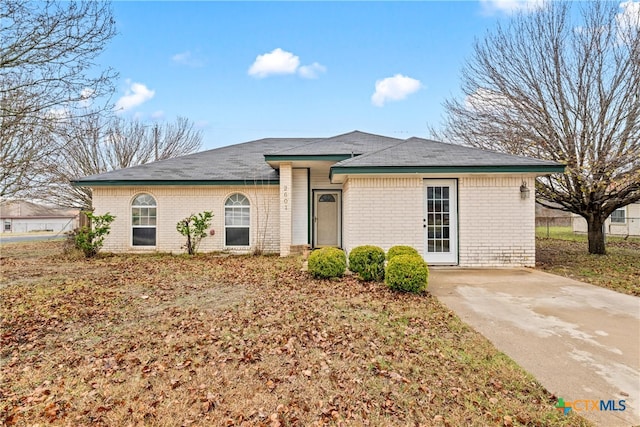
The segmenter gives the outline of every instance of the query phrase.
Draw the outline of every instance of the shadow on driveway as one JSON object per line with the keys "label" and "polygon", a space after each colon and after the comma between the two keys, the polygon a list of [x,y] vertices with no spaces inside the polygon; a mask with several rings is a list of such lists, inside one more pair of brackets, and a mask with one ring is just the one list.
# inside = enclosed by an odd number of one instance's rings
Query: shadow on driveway
{"label": "shadow on driveway", "polygon": [[[460,269],[432,268],[428,290],[464,321],[486,337],[498,348],[539,380],[544,387],[566,402],[589,400],[597,401],[604,400],[609,410],[601,411],[584,402],[576,402],[576,412],[601,426],[623,426],[640,425],[640,298],[623,294],[570,279],[530,269]],[[615,401],[615,410],[611,410],[609,399]],[[624,401],[625,409],[621,406],[620,401]]]}

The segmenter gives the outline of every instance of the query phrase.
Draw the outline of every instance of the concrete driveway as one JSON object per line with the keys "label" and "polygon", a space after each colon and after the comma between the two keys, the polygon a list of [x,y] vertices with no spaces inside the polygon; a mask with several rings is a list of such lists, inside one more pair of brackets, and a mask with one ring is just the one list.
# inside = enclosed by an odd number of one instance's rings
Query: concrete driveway
{"label": "concrete driveway", "polygon": [[[566,402],[574,402],[574,411],[601,426],[640,426],[640,298],[626,295],[577,281],[530,269],[459,269],[433,268],[430,273],[429,291],[464,321],[486,337],[498,348],[539,380],[544,387]],[[599,410],[601,399],[606,410]]]}

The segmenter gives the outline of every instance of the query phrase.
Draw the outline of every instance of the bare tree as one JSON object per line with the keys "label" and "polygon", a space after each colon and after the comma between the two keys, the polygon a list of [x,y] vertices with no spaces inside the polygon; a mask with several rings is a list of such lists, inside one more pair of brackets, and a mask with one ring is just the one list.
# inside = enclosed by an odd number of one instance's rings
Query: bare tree
{"label": "bare tree", "polygon": [[[52,149],[47,143],[49,129],[27,115],[23,114],[10,115],[0,115],[0,197],[8,195],[20,195],[21,191],[34,185],[43,168],[43,162]],[[17,112],[21,106],[23,99],[0,92],[0,105],[9,105]]]}
{"label": "bare tree", "polygon": [[111,83],[116,74],[110,69],[96,70],[95,60],[115,33],[115,25],[109,3],[102,1],[66,1],[50,0],[38,2],[27,0],[1,0],[0,5],[0,106],[0,178],[0,197],[9,197],[19,195],[33,184],[33,180],[40,176],[38,168],[44,159],[52,153],[52,146],[46,134],[66,120],[79,114],[78,108],[111,93],[113,89]]}
{"label": "bare tree", "polygon": [[[438,136],[473,146],[557,161],[567,164],[566,173],[540,178],[536,184],[538,202],[549,207],[557,207],[584,217],[588,224],[589,253],[605,254],[604,221],[615,209],[640,200],[640,12],[631,5],[621,11],[614,2],[546,2],[543,8],[528,14],[518,14],[474,44],[474,53],[462,72],[462,99],[451,99],[445,102],[447,116],[444,129]],[[574,6],[580,8],[580,14],[572,14]]]}
{"label": "bare tree", "polygon": [[106,121],[98,112],[77,118],[59,130],[57,144],[60,148],[55,155],[50,157],[48,172],[49,188],[47,192],[47,200],[62,206],[71,206],[91,210],[91,189],[86,187],[73,187],[68,180],[80,177],[93,175],[192,153],[200,149],[202,137],[201,132],[195,129],[192,122],[186,118],[180,116],[172,123],[146,125],[139,121],[117,118]]}

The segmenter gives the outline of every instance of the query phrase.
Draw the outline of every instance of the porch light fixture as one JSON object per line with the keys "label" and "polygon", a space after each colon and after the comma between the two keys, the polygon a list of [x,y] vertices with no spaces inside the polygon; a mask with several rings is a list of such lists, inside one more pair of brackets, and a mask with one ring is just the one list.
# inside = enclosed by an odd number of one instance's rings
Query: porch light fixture
{"label": "porch light fixture", "polygon": [[528,199],[530,194],[530,191],[528,187],[527,186],[525,181],[523,181],[520,187],[520,195],[522,200]]}

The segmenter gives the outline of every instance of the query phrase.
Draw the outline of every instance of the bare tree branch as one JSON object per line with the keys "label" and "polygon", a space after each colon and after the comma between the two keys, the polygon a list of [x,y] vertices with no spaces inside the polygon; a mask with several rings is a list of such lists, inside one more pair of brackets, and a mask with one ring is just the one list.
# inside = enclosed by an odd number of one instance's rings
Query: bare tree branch
{"label": "bare tree branch", "polygon": [[[112,81],[116,74],[109,68],[98,70],[94,61],[115,34],[115,25],[109,3],[104,1],[65,1],[51,0],[36,2],[25,0],[1,0],[0,6],[0,104],[0,197],[12,197],[21,195],[36,183],[45,164],[44,160],[51,155],[55,148],[47,134],[64,122],[81,114],[86,105],[113,92]],[[109,107],[104,104],[103,111]]]}
{"label": "bare tree branch", "polygon": [[59,205],[76,207],[89,210],[91,206],[91,188],[72,186],[69,181],[76,178],[104,173],[110,171],[193,153],[201,147],[202,133],[194,128],[191,121],[181,116],[172,123],[146,125],[137,120],[114,118],[107,121],[98,112],[91,114],[86,114],[72,121],[58,130],[57,146],[62,147],[49,159],[47,175],[49,184],[47,199]]}
{"label": "bare tree branch", "polygon": [[[616,4],[608,2],[547,2],[543,9],[529,14],[521,14],[474,44],[474,56],[467,62],[462,74],[462,89],[465,99],[451,99],[444,102],[447,114],[444,130],[437,136],[467,145],[562,162],[567,165],[565,174],[540,178],[537,183],[537,198],[543,204],[560,206],[565,210],[583,216],[589,224],[589,250],[593,253],[605,253],[602,223],[615,209],[640,200],[640,17],[623,15]],[[574,21],[573,7],[580,7],[578,23]]]}

